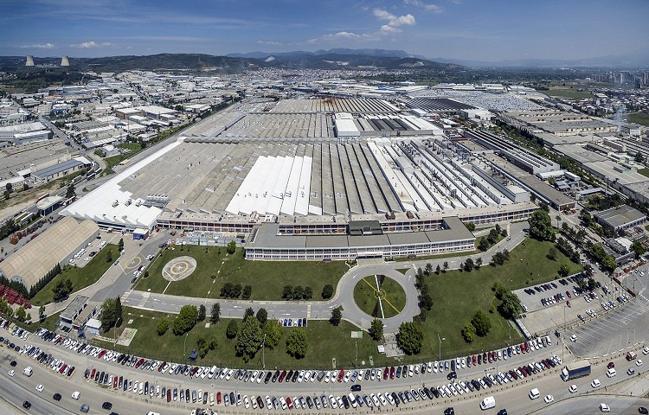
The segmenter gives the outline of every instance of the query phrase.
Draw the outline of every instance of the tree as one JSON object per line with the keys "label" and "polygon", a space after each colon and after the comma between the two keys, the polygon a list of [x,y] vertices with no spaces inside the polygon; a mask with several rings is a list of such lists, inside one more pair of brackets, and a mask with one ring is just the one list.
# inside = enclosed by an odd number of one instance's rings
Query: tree
{"label": "tree", "polygon": [[327,284],[323,287],[321,295],[322,299],[330,299],[333,295],[334,290],[332,285],[331,284]]}
{"label": "tree", "polygon": [[485,239],[484,237],[482,238],[481,238],[479,243],[478,244],[478,249],[483,252],[488,250],[490,246],[490,244],[486,237]]}
{"label": "tree", "polygon": [[304,300],[308,300],[312,299],[313,295],[313,291],[311,287],[308,286],[304,288],[303,297]]}
{"label": "tree", "polygon": [[380,341],[383,337],[383,323],[378,319],[374,319],[371,323],[370,327],[368,331],[369,334],[372,339],[376,341]]}
{"label": "tree", "polygon": [[58,302],[68,298],[69,294],[72,292],[73,288],[71,280],[65,279],[60,281],[52,288],[53,294],[53,298],[55,302]]}
{"label": "tree", "polygon": [[236,243],[235,241],[231,241],[227,244],[226,249],[227,254],[231,255],[235,253],[236,249]]}
{"label": "tree", "polygon": [[446,272],[448,270],[449,266],[448,262],[446,261],[444,261],[443,266],[443,271]]}
{"label": "tree", "polygon": [[471,321],[471,323],[475,329],[477,335],[481,337],[487,335],[491,327],[491,323],[487,315],[480,310],[478,310],[475,314]]}
{"label": "tree", "polygon": [[114,327],[118,319],[116,303],[116,299],[110,298],[105,300],[101,307],[101,315],[100,319],[102,324],[103,331],[107,331],[111,328]]}
{"label": "tree", "polygon": [[465,325],[461,331],[461,333],[464,339],[467,343],[472,343],[475,337],[475,331],[474,327],[470,324],[465,324]]}
{"label": "tree", "polygon": [[242,299],[246,300],[251,298],[252,288],[250,285],[246,285],[243,290],[242,295]]}
{"label": "tree", "polygon": [[308,348],[306,331],[302,328],[298,328],[291,331],[288,336],[286,342],[286,349],[287,353],[297,359],[305,357]]}
{"label": "tree", "polygon": [[113,262],[112,250],[109,247],[106,258],[106,262],[109,263]]}
{"label": "tree", "polygon": [[71,184],[67,187],[66,194],[66,199],[68,199],[74,197],[76,194],[75,190],[75,186],[72,184]]}
{"label": "tree", "polygon": [[337,326],[339,325],[341,320],[342,320],[342,310],[343,310],[342,306],[338,306],[340,307],[337,307],[332,310],[332,314],[330,320],[329,320],[332,325]]}
{"label": "tree", "polygon": [[503,317],[507,319],[514,319],[519,318],[521,313],[523,312],[523,308],[518,297],[513,293],[508,291],[500,296],[501,303],[498,306],[498,310]]}
{"label": "tree", "polygon": [[287,300],[291,300],[293,297],[293,287],[289,285],[287,285],[283,287],[282,296],[283,299]]}
{"label": "tree", "polygon": [[226,337],[229,339],[234,339],[237,335],[238,329],[238,325],[237,320],[230,320],[226,329]]}
{"label": "tree", "polygon": [[423,341],[423,332],[412,322],[405,322],[400,325],[397,337],[397,345],[408,355],[418,354],[421,350]]}
{"label": "tree", "polygon": [[214,303],[211,309],[210,322],[214,324],[218,322],[220,318],[220,304],[218,303]]}
{"label": "tree", "polygon": [[173,333],[176,335],[182,335],[190,331],[195,325],[197,321],[198,317],[198,309],[193,305],[184,305],[181,309],[178,315],[175,319],[173,323]]}
{"label": "tree", "polygon": [[551,247],[548,252],[547,257],[552,260],[555,261],[557,258],[558,254],[557,249],[556,249],[553,247]]}
{"label": "tree", "polygon": [[472,259],[473,258],[467,258],[464,264],[464,270],[468,272],[472,271],[474,267],[474,263]]}
{"label": "tree", "polygon": [[21,322],[24,322],[26,318],[27,314],[25,310],[21,305],[16,311],[15,314],[16,319]]}
{"label": "tree", "polygon": [[120,238],[119,242],[118,243],[118,248],[120,252],[124,249],[124,243],[123,238]]}
{"label": "tree", "polygon": [[39,309],[39,321],[42,322],[46,319],[46,310],[45,306],[40,306]]}
{"label": "tree", "polygon": [[209,340],[202,336],[197,339],[196,344],[197,349],[200,357],[203,358],[212,350],[215,350],[217,346],[217,341],[213,338],[209,339]]}
{"label": "tree", "polygon": [[159,322],[157,326],[157,334],[160,336],[164,335],[168,330],[170,325],[169,320],[165,318],[162,318]]}
{"label": "tree", "polygon": [[533,212],[529,220],[529,226],[530,224],[529,232],[530,236],[538,240],[543,241],[547,240],[551,242],[554,238],[554,235],[549,214],[544,209],[540,209]]}
{"label": "tree", "polygon": [[441,270],[441,268],[439,264],[436,267],[435,272],[438,276],[440,274]]}
{"label": "tree", "polygon": [[304,296],[304,289],[302,286],[298,285],[293,288],[293,293],[292,298],[295,300],[302,300]]}
{"label": "tree", "polygon": [[474,223],[469,222],[465,224],[465,225],[468,230],[472,232],[475,230],[476,226]]}
{"label": "tree", "polygon": [[559,276],[564,277],[568,276],[570,272],[570,270],[567,265],[563,264],[562,264],[559,269],[558,272]]}
{"label": "tree", "polygon": [[616,267],[617,266],[615,258],[611,255],[607,255],[602,259],[601,263],[604,269],[610,272],[612,272]]}
{"label": "tree", "polygon": [[282,336],[282,327],[278,321],[272,320],[266,323],[264,327],[265,341],[265,346],[271,348],[271,349],[277,346]]}
{"label": "tree", "polygon": [[205,305],[201,304],[198,310],[197,321],[204,321],[206,317],[206,309]]}
{"label": "tree", "polygon": [[263,336],[259,321],[253,316],[247,316],[243,321],[237,335],[237,339],[235,345],[235,351],[238,356],[242,356],[246,362],[253,358],[256,353],[261,347]]}
{"label": "tree", "polygon": [[475,268],[478,269],[483,265],[483,261],[481,257],[479,259],[478,257],[475,263]]}
{"label": "tree", "polygon": [[248,307],[244,312],[244,319],[248,318],[249,317],[254,317],[255,315],[255,313],[252,307]]}
{"label": "tree", "polygon": [[635,256],[636,259],[640,258],[646,251],[646,250],[642,244],[638,241],[634,241],[631,246],[631,251],[634,252]]}
{"label": "tree", "polygon": [[256,316],[256,317],[260,324],[263,326],[266,324],[268,318],[268,314],[266,310],[263,308],[261,308],[257,311]]}
{"label": "tree", "polygon": [[419,305],[420,309],[423,309],[429,311],[432,309],[433,303],[432,297],[427,291],[419,296]]}
{"label": "tree", "polygon": [[426,275],[430,275],[432,272],[432,265],[431,263],[427,263],[425,266],[424,271]]}
{"label": "tree", "polygon": [[115,325],[119,327],[121,324],[123,320],[123,311],[120,297],[116,297],[115,300],[114,310],[116,321],[115,320]]}

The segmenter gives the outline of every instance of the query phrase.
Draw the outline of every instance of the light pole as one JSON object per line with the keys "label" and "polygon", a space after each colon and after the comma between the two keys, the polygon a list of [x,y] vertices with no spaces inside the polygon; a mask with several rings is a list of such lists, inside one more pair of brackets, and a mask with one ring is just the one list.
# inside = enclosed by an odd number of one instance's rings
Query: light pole
{"label": "light pole", "polygon": [[441,360],[441,349],[442,341],[444,341],[447,339],[440,337],[439,331],[437,334],[438,338],[439,353],[438,360],[442,361]]}
{"label": "light pole", "polygon": [[265,352],[264,354],[265,349],[265,345],[266,333],[264,333],[264,335],[262,343],[262,368],[265,369]]}
{"label": "light pole", "polygon": [[185,350],[186,342],[188,337],[188,333],[186,333],[185,338],[183,345],[183,359],[186,355],[186,348]]}

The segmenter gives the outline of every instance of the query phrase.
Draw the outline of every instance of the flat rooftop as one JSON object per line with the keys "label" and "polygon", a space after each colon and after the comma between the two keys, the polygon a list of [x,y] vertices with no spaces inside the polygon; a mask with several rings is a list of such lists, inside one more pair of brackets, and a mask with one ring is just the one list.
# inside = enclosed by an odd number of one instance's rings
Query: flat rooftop
{"label": "flat rooftop", "polygon": [[646,215],[634,208],[627,205],[623,205],[595,213],[594,215],[598,220],[603,222],[613,228],[618,228],[642,219],[646,219]]}

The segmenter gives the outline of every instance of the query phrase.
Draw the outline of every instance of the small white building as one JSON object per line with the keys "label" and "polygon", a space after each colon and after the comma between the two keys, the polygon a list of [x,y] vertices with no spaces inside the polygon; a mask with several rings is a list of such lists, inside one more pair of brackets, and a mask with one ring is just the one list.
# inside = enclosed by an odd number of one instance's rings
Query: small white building
{"label": "small white building", "polygon": [[102,324],[100,320],[93,318],[91,318],[86,322],[85,327],[86,335],[95,336],[99,335],[101,330]]}

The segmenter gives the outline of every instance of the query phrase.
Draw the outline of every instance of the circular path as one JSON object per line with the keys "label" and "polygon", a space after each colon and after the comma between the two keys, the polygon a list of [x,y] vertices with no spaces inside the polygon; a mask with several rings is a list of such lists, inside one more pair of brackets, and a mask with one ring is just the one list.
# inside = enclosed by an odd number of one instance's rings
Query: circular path
{"label": "circular path", "polygon": [[182,280],[190,276],[195,270],[197,266],[197,262],[193,257],[187,256],[181,256],[171,260],[163,267],[162,274],[163,278],[169,281],[173,282]]}

